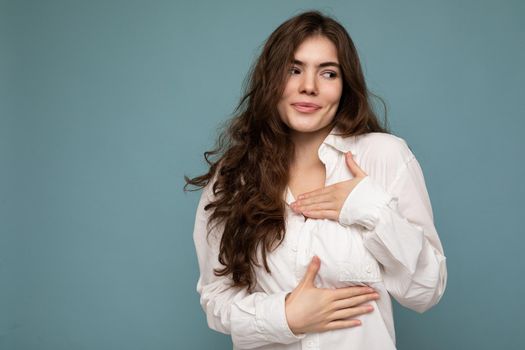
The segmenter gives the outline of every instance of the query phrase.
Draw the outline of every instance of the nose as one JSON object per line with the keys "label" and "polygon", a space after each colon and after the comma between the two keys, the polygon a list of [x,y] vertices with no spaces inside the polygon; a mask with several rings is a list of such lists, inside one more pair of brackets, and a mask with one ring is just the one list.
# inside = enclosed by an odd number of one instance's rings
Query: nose
{"label": "nose", "polygon": [[304,93],[308,95],[317,95],[318,91],[316,90],[318,89],[317,84],[315,73],[311,72],[306,72],[302,75],[302,79],[301,82],[299,86],[300,93]]}

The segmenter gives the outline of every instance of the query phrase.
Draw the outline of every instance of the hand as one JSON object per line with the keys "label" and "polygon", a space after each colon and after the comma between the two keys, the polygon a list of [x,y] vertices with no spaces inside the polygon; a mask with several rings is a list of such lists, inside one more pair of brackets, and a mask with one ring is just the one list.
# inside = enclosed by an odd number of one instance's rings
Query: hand
{"label": "hand", "polygon": [[302,280],[292,292],[286,296],[285,305],[285,311],[288,324],[294,334],[317,332],[322,332],[330,330],[360,326],[361,320],[351,318],[368,313],[373,311],[373,306],[365,303],[369,301],[378,299],[379,295],[375,290],[369,287],[347,287],[335,289],[321,288],[315,288],[314,281],[320,267],[320,259],[315,255],[311,261],[305,274]]}
{"label": "hand", "polygon": [[299,195],[295,202],[291,203],[291,207],[296,213],[300,213],[309,218],[320,219],[324,218],[338,221],[340,212],[346,199],[351,192],[360,181],[368,175],[356,164],[350,151],[345,154],[346,163],[354,178],[344,181],[319,189]]}

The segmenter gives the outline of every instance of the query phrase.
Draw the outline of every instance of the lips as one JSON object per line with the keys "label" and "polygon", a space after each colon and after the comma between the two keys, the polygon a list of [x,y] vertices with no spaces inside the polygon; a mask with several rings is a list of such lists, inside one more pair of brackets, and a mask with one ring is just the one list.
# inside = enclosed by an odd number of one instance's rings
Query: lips
{"label": "lips", "polygon": [[313,103],[303,102],[298,102],[296,103],[292,103],[292,106],[297,110],[300,112],[307,113],[315,112],[317,110],[321,108],[322,107],[318,105]]}

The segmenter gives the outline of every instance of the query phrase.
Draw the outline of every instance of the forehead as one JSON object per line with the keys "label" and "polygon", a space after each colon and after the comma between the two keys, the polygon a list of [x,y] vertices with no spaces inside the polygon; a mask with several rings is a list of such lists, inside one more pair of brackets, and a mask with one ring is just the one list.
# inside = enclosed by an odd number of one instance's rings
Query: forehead
{"label": "forehead", "polygon": [[337,49],[333,42],[327,38],[323,36],[314,36],[306,39],[300,44],[294,53],[294,58],[303,62],[318,63],[326,61],[338,62],[338,54]]}

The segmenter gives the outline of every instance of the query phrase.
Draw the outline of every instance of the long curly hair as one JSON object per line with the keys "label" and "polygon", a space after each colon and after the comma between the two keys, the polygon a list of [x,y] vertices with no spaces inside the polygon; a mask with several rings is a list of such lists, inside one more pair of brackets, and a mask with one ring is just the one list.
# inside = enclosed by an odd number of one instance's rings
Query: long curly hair
{"label": "long curly hair", "polygon": [[234,286],[247,287],[251,292],[255,286],[254,267],[261,266],[257,255],[260,249],[265,270],[271,273],[267,263],[267,253],[278,247],[285,235],[285,192],[289,179],[289,168],[294,152],[294,146],[290,138],[290,129],[282,121],[276,108],[283,93],[296,48],[306,39],[319,34],[332,41],[338,50],[338,59],[341,67],[343,83],[342,96],[331,126],[340,129],[342,136],[352,136],[372,132],[387,132],[386,105],[382,99],[378,98],[384,107],[385,119],[382,125],[373,110],[371,96],[378,97],[367,89],[358,54],[351,38],[343,26],[332,18],[317,11],[308,11],[288,19],[277,28],[266,41],[260,55],[250,69],[243,95],[226,127],[219,135],[214,149],[203,153],[209,168],[207,173],[190,179],[186,176],[184,190],[190,185],[198,187],[189,191],[200,190],[211,182],[214,198],[205,207],[205,211],[212,210],[208,223],[208,235],[211,223],[223,226],[218,259],[224,267],[213,271],[218,276],[231,275]]}

